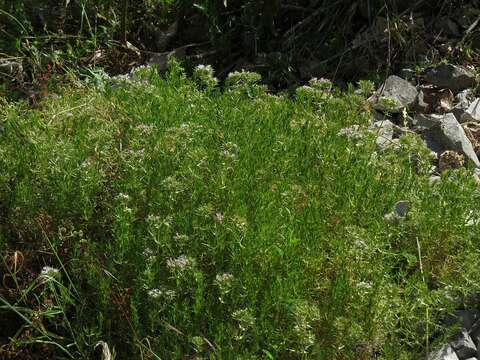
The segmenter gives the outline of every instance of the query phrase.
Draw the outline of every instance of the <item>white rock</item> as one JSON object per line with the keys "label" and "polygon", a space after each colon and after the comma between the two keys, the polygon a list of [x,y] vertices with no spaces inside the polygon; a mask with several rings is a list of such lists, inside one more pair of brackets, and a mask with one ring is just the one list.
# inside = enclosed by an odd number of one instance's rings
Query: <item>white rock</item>
{"label": "white rock", "polygon": [[450,344],[455,351],[458,357],[462,359],[468,358],[476,355],[477,353],[476,347],[473,341],[469,335],[467,330],[462,328],[459,333],[456,337]]}
{"label": "white rock", "polygon": [[377,135],[376,143],[380,148],[384,148],[388,146],[392,141],[394,133],[394,125],[391,121],[387,120],[380,120],[382,121],[377,121],[368,129]]}
{"label": "white rock", "polygon": [[401,217],[406,217],[408,210],[410,206],[410,202],[408,201],[402,200],[404,201],[400,201],[395,204],[395,212]]}
{"label": "white rock", "polygon": [[453,348],[448,344],[445,344],[442,348],[435,352],[429,354],[428,358],[426,359],[431,360],[459,360],[459,359]]}
{"label": "white rock", "polygon": [[471,103],[467,109],[466,109],[461,117],[461,122],[476,121],[480,121],[480,98],[477,98]]}
{"label": "white rock", "polygon": [[448,113],[443,115],[439,122],[423,133],[428,147],[432,150],[438,153],[441,153],[447,150],[451,150],[462,153],[478,167],[480,167],[480,162],[469,139],[466,135],[464,130],[460,124],[452,113]]}
{"label": "white rock", "polygon": [[372,99],[374,100],[373,107],[377,110],[386,111],[393,113],[399,113],[406,107],[413,105],[418,93],[417,89],[409,82],[397,76],[393,75],[388,77],[384,83],[377,92],[377,96]]}
{"label": "white rock", "polygon": [[432,84],[441,88],[448,88],[454,92],[454,93],[458,93],[460,91],[474,86],[476,82],[475,74],[469,71],[462,67],[456,65],[448,64],[440,64],[434,69],[428,72],[425,77],[428,82]]}
{"label": "white rock", "polygon": [[401,200],[403,201],[398,201],[394,206],[394,210],[391,212],[384,215],[384,220],[391,223],[397,223],[401,220],[405,219],[406,215],[407,217],[408,210],[410,206],[410,202],[405,200]]}

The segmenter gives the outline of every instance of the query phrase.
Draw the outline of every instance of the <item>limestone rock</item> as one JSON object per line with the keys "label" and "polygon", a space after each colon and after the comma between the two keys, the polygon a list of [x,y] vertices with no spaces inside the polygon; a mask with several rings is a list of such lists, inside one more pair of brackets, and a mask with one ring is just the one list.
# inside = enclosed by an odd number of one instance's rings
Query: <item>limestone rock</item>
{"label": "limestone rock", "polygon": [[474,149],[474,151],[478,154],[480,150],[480,122],[468,122],[463,124],[462,125],[462,129],[463,128]]}
{"label": "limestone rock", "polygon": [[393,113],[399,113],[406,107],[413,105],[418,93],[417,89],[409,82],[397,76],[393,75],[388,77],[384,83],[377,92],[377,95],[373,99],[373,106],[376,110],[385,111]]}
{"label": "limestone rock", "polygon": [[377,135],[376,140],[376,144],[382,149],[388,146],[392,141],[394,133],[394,125],[391,121],[387,120],[379,121],[374,122],[372,126],[368,129]]}
{"label": "limestone rock", "polygon": [[476,84],[476,80],[475,75],[471,72],[462,67],[456,65],[448,64],[440,64],[435,68],[430,71],[426,74],[425,79],[430,83],[438,87],[443,88],[447,88],[451,90],[456,93],[467,88],[472,87]]}
{"label": "limestone rock", "polygon": [[414,121],[414,126],[418,128],[420,130],[427,130],[439,125],[441,120],[443,117],[443,115],[433,114],[428,115],[422,114],[415,114]]}
{"label": "limestone rock", "polygon": [[458,325],[461,328],[468,330],[472,329],[472,328],[477,321],[480,320],[480,311],[476,310],[456,310],[451,314],[446,317],[445,321],[445,325],[448,326]]}
{"label": "limestone rock", "polygon": [[450,344],[455,351],[457,355],[460,359],[464,359],[475,356],[477,354],[477,350],[475,345],[473,341],[469,335],[467,329],[461,329],[461,330]]}
{"label": "limestone rock", "polygon": [[430,354],[427,358],[429,360],[459,360],[459,359],[453,348],[448,344],[447,344],[437,351]]}
{"label": "limestone rock", "polygon": [[467,108],[469,104],[470,104],[472,95],[472,90],[470,89],[466,89],[460,92],[455,96],[455,100],[457,104],[460,104]]}
{"label": "limestone rock", "polygon": [[480,98],[477,98],[472,102],[461,116],[460,121],[461,122],[475,121],[480,122]]}
{"label": "limestone rock", "polygon": [[401,200],[403,201],[398,201],[394,206],[394,207],[393,211],[385,215],[384,218],[385,221],[393,223],[397,223],[401,220],[405,219],[408,213],[409,208],[410,206],[410,202],[405,200]]}
{"label": "limestone rock", "polygon": [[480,162],[474,150],[473,146],[465,133],[465,131],[452,113],[448,113],[439,119],[438,123],[434,125],[424,132],[423,135],[428,147],[432,150],[438,153],[442,153],[447,150],[452,150],[465,155],[469,159],[478,167],[480,167]]}

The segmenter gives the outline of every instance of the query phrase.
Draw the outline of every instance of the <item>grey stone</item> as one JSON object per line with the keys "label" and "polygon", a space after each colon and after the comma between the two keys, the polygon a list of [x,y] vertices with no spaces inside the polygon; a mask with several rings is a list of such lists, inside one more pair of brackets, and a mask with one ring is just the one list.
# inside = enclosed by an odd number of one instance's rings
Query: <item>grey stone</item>
{"label": "grey stone", "polygon": [[159,73],[162,74],[167,71],[169,61],[173,58],[175,58],[178,60],[183,60],[186,55],[186,46],[183,46],[170,51],[159,53],[154,53],[150,58],[147,63],[148,65],[152,65],[156,66]]}
{"label": "grey stone", "polygon": [[410,207],[410,202],[405,200],[401,200],[403,201],[398,201],[394,206],[394,210],[391,212],[384,215],[384,220],[391,223],[397,223],[401,220],[402,220],[407,216],[409,207]]}
{"label": "grey stone", "polygon": [[461,104],[465,106],[467,108],[470,102],[470,98],[472,95],[472,90],[470,89],[465,89],[457,94],[455,97],[455,101],[459,104]]}
{"label": "grey stone", "polygon": [[440,64],[435,68],[430,71],[426,74],[425,79],[430,83],[436,86],[443,88],[447,88],[451,90],[456,93],[467,88],[472,87],[476,84],[476,80],[475,75],[471,72],[462,67],[456,65],[448,64]]}
{"label": "grey stone", "polygon": [[414,126],[415,126],[421,129],[429,129],[440,124],[441,120],[443,117],[443,115],[433,114],[428,115],[422,114],[415,114],[414,121]]}
{"label": "grey stone", "polygon": [[377,96],[374,99],[373,107],[377,110],[395,113],[401,112],[403,108],[411,106],[414,103],[418,93],[417,89],[409,82],[397,76],[393,75],[388,77],[384,83],[377,92]]}
{"label": "grey stone", "polygon": [[458,325],[461,328],[468,330],[470,330],[473,326],[480,318],[480,311],[476,310],[457,310],[446,317],[445,321],[445,325],[448,326]]}
{"label": "grey stone", "polygon": [[458,356],[454,350],[449,344],[445,344],[444,346],[437,351],[429,354],[430,355],[426,358],[429,360],[459,360]]}
{"label": "grey stone", "polygon": [[403,200],[398,202],[394,205],[395,211],[400,217],[406,217],[408,210],[410,206],[410,202],[405,200]]}
{"label": "grey stone", "polygon": [[460,359],[464,359],[475,356],[477,355],[477,351],[476,347],[467,330],[462,328],[459,333],[456,335],[455,339],[450,342],[450,344],[455,351],[457,355]]}
{"label": "grey stone", "polygon": [[391,118],[381,112],[374,110],[373,109],[372,116],[372,120],[373,122],[380,121],[388,120]]}
{"label": "grey stone", "polygon": [[376,143],[380,149],[384,149],[388,146],[392,144],[394,135],[399,133],[399,127],[395,125],[389,120],[379,120],[381,121],[376,121],[366,129],[361,127],[358,125],[354,125],[350,127],[343,128],[338,131],[338,136],[343,136],[354,139],[362,139],[366,131],[367,131],[376,135]]}
{"label": "grey stone", "polygon": [[451,111],[455,116],[459,122],[462,122],[462,117],[469,107],[470,105],[471,89],[467,89],[458,93],[455,98],[456,103],[454,107],[453,107]]}
{"label": "grey stone", "polygon": [[427,100],[426,95],[423,89],[420,89],[418,93],[415,105],[415,110],[425,113],[429,112],[429,111],[431,107],[428,101]]}
{"label": "grey stone", "polygon": [[474,343],[477,347],[477,350],[478,354],[476,355],[480,355],[480,322],[477,322],[472,328],[470,332],[470,336]]}
{"label": "grey stone", "polygon": [[452,113],[447,113],[440,118],[438,123],[428,129],[423,133],[427,146],[432,150],[440,154],[447,150],[451,150],[462,153],[478,167],[480,167],[480,162],[469,139],[466,135],[464,130],[460,124]]}
{"label": "grey stone", "polygon": [[461,116],[460,118],[460,122],[476,121],[480,121],[480,98],[476,98],[468,107]]}
{"label": "grey stone", "polygon": [[477,359],[480,358],[480,345],[478,345],[480,342],[480,338],[477,334],[476,338],[472,336],[472,338],[477,345],[477,355],[476,353]]}
{"label": "grey stone", "polygon": [[462,118],[464,115],[468,107],[466,108],[461,106],[461,105],[457,105],[453,107],[451,111],[454,115],[456,117],[457,121],[461,123],[463,122]]}
{"label": "grey stone", "polygon": [[394,132],[394,125],[391,121],[387,120],[379,121],[374,122],[372,126],[369,129],[377,135],[376,140],[376,144],[382,149],[388,146],[391,142],[393,138]]}
{"label": "grey stone", "polygon": [[441,177],[437,175],[433,175],[429,177],[429,183],[432,185],[440,181],[441,179]]}

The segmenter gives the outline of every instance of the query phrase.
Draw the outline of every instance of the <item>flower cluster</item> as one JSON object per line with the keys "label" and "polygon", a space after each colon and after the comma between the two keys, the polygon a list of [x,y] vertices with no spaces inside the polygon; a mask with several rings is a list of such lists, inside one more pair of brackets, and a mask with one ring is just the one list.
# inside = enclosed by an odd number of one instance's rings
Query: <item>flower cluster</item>
{"label": "flower cluster", "polygon": [[116,197],[117,200],[122,201],[122,200],[127,201],[130,199],[130,196],[126,194],[122,193],[119,193]]}
{"label": "flower cluster", "polygon": [[230,72],[225,83],[227,87],[232,87],[232,88],[240,86],[252,86],[258,84],[261,80],[261,75],[257,73],[243,70],[240,72],[238,71]]}
{"label": "flower cluster", "polygon": [[154,125],[140,124],[136,126],[136,130],[140,133],[144,135],[149,135],[153,131],[155,127]]}
{"label": "flower cluster", "polygon": [[39,278],[40,278],[42,283],[46,283],[50,281],[55,279],[59,279],[60,275],[60,270],[56,268],[49,266],[44,266],[41,271]]}
{"label": "flower cluster", "polygon": [[252,313],[250,309],[246,308],[242,309],[240,309],[233,312],[232,314],[232,318],[238,322],[238,324],[240,331],[244,332],[253,327],[255,323],[256,320]]}
{"label": "flower cluster", "polygon": [[305,353],[307,349],[315,343],[315,334],[312,325],[316,321],[320,318],[320,314],[318,308],[313,304],[309,303],[306,301],[300,301],[295,305],[294,312],[295,320],[294,331],[297,337],[299,342],[303,347],[298,351],[301,353]]}
{"label": "flower cluster", "polygon": [[237,154],[238,148],[237,144],[230,142],[226,142],[222,147],[222,151],[221,153],[223,157],[227,160],[234,160],[237,158]]}
{"label": "flower cluster", "polygon": [[197,66],[194,70],[193,75],[194,80],[202,87],[207,89],[211,89],[215,87],[218,83],[218,79],[214,76],[214,71],[211,65],[202,65],[202,64]]}
{"label": "flower cluster", "polygon": [[195,266],[195,260],[191,258],[186,256],[186,255],[182,255],[175,259],[171,258],[167,259],[166,264],[167,268],[172,271],[184,272],[185,271],[191,269]]}
{"label": "flower cluster", "polygon": [[153,289],[148,290],[147,295],[153,300],[157,300],[161,299],[168,300],[173,300],[176,296],[176,292],[173,290],[166,289],[160,288],[162,289],[157,288],[153,288]]}
{"label": "flower cluster", "polygon": [[321,79],[313,78],[309,81],[309,83],[310,87],[316,90],[328,92],[332,91],[331,90],[333,85],[331,81],[325,78],[319,78]]}
{"label": "flower cluster", "polygon": [[217,274],[215,279],[215,283],[219,288],[222,292],[228,292],[230,289],[232,285],[234,278],[234,276],[230,273],[225,273],[221,274]]}

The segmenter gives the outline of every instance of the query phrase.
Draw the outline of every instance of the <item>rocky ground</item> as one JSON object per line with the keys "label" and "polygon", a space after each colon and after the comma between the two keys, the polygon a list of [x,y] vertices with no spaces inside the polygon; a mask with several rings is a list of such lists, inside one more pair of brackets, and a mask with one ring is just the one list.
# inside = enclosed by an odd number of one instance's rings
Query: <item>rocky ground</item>
{"label": "rocky ground", "polygon": [[[468,166],[475,166],[475,179],[480,183],[479,175],[480,171],[480,98],[473,96],[478,79],[470,69],[451,64],[441,64],[425,73],[420,79],[404,79],[395,75],[388,77],[384,83],[369,99],[374,109],[374,118],[371,126],[366,131],[377,133],[377,144],[380,149],[398,146],[401,135],[407,132],[413,132],[420,136],[431,151],[435,160],[431,170],[431,183],[440,181],[440,174],[447,170]],[[458,330],[441,349],[430,354],[429,360],[472,360],[480,358],[480,312],[475,309],[461,310],[446,320],[447,325],[459,325]],[[386,221],[400,221],[406,216],[409,204],[405,201],[399,201],[391,213],[385,215]],[[361,136],[362,128],[346,128],[341,131],[345,136]]]}
{"label": "rocky ground", "polygon": [[[398,146],[400,136],[408,132],[417,134],[422,138],[436,160],[431,172],[433,181],[438,180],[438,175],[446,170],[466,166],[471,162],[476,168],[480,167],[479,155],[480,145],[480,98],[474,98],[474,88],[477,83],[476,75],[469,70],[459,66],[448,64],[441,64],[424,75],[420,81],[411,79],[407,80],[395,75],[389,76],[384,83],[368,100],[374,109],[373,122],[369,130],[378,133],[377,144],[381,148]],[[360,136],[362,129],[354,128],[348,128],[341,131],[348,136]]]}
{"label": "rocky ground", "polygon": [[[416,134],[424,140],[425,144],[431,151],[433,161],[431,169],[430,183],[441,181],[440,175],[445,171],[462,167],[475,167],[474,178],[480,183],[480,98],[475,96],[475,89],[478,83],[476,75],[472,70],[462,66],[442,63],[418,77],[390,75],[385,81],[368,99],[373,109],[372,123],[366,128],[355,126],[342,129],[339,134],[349,137],[361,137],[367,132],[376,134],[378,150],[400,146],[400,137],[407,133]],[[429,360],[467,360],[480,359],[480,312],[474,308],[459,310],[456,315],[446,319],[447,325],[459,325],[458,330],[441,349],[430,354]],[[385,215],[385,220],[389,222],[400,222],[407,216],[409,201],[398,201],[392,212]],[[22,65],[14,61],[7,61],[0,65],[1,70],[14,78],[22,78]],[[475,224],[476,220],[471,220],[471,224]]]}

